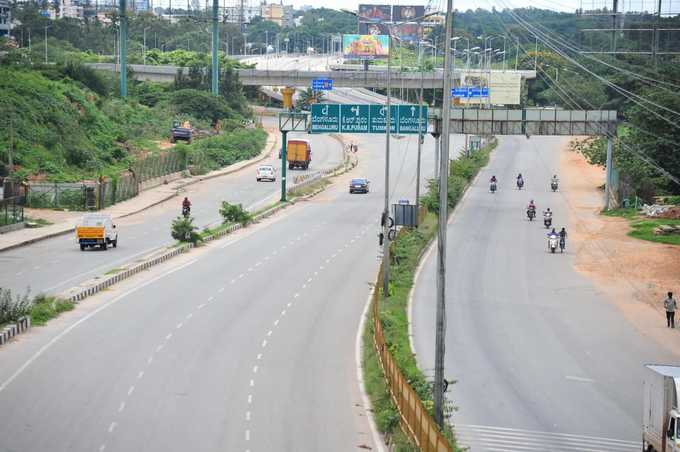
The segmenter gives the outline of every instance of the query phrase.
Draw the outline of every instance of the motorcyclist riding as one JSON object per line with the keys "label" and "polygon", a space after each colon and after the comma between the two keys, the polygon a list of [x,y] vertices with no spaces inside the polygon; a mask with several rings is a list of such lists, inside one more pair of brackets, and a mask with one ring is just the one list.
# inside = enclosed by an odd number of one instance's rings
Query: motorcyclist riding
{"label": "motorcyclist riding", "polygon": [[519,173],[516,179],[516,183],[518,188],[520,189],[523,187],[524,183],[523,178],[521,173]]}
{"label": "motorcyclist riding", "polygon": [[493,175],[490,180],[490,186],[489,188],[492,193],[493,193],[496,191],[497,187],[497,179],[495,175]]}
{"label": "motorcyclist riding", "polygon": [[556,174],[554,174],[551,179],[550,182],[551,189],[554,191],[556,191],[558,187],[558,184],[559,180]]}
{"label": "motorcyclist riding", "polygon": [[559,234],[560,240],[560,249],[563,250],[564,250],[566,244],[566,240],[567,234],[566,230],[564,227],[560,230]]}
{"label": "motorcyclist riding", "polygon": [[490,180],[490,183],[497,183],[497,179],[495,175],[493,175]]}
{"label": "motorcyclist riding", "polygon": [[558,237],[558,233],[556,232],[555,228],[551,228],[553,229],[546,235],[549,237]]}
{"label": "motorcyclist riding", "polygon": [[188,216],[189,213],[191,208],[191,203],[188,199],[188,197],[185,197],[182,203],[182,213],[184,216]]}
{"label": "motorcyclist riding", "polygon": [[536,206],[533,199],[529,202],[527,209],[530,210],[536,210]]}
{"label": "motorcyclist riding", "polygon": [[551,217],[553,212],[551,211],[549,207],[543,212],[544,217],[547,218]]}

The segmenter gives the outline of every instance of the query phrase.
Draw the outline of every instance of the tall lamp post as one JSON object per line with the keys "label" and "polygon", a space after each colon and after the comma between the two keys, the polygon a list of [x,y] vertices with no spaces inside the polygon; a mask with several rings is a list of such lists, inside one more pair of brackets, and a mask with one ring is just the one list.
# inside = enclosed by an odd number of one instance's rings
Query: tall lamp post
{"label": "tall lamp post", "polygon": [[47,36],[47,30],[52,27],[49,25],[44,27],[44,54],[45,64],[48,64],[48,55]]}

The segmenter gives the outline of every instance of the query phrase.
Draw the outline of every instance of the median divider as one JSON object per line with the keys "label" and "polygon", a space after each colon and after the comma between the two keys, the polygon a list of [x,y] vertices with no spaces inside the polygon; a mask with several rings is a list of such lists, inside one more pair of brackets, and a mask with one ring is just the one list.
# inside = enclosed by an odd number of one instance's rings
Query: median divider
{"label": "median divider", "polygon": [[381,284],[383,271],[381,266],[372,295],[370,311],[374,330],[373,339],[374,346],[392,399],[399,413],[402,430],[410,436],[421,451],[426,452],[454,452],[448,440],[441,432],[418,395],[413,389],[404,375],[401,371],[386,342],[380,318],[380,297],[378,288]]}

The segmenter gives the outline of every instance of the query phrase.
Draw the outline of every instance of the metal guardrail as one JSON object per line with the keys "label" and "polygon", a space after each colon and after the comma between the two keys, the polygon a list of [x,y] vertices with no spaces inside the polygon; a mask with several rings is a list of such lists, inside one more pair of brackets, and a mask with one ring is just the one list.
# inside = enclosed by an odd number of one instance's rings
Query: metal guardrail
{"label": "metal guardrail", "polygon": [[422,452],[454,452],[449,443],[440,431],[435,422],[424,406],[418,395],[411,387],[399,368],[386,343],[379,314],[379,305],[380,297],[378,288],[382,279],[382,266],[377,279],[376,287],[372,294],[371,309],[374,331],[374,343],[383,372],[388,384],[390,394],[399,412],[403,429],[415,442]]}

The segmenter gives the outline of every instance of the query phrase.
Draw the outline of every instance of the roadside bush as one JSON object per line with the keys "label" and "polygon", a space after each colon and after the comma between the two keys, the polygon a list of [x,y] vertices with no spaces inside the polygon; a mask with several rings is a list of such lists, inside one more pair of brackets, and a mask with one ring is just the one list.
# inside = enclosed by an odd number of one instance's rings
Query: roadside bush
{"label": "roadside bush", "polygon": [[201,235],[197,232],[198,228],[193,223],[193,217],[186,218],[179,216],[172,222],[171,231],[171,236],[175,239],[182,242],[193,243],[195,246],[201,239]]}
{"label": "roadside bush", "polygon": [[33,325],[38,326],[46,324],[48,320],[56,317],[63,312],[72,310],[75,306],[73,302],[60,299],[55,297],[43,295],[38,295],[33,301],[33,305],[31,311],[31,321]]}
{"label": "roadside bush", "polygon": [[107,80],[103,77],[95,70],[76,61],[70,61],[63,67],[62,71],[65,75],[73,80],[78,81],[94,92],[101,96],[106,96],[110,90],[110,86]]}
{"label": "roadside bush", "polygon": [[27,292],[24,296],[17,295],[14,298],[10,289],[6,289],[0,288],[0,325],[16,321],[20,318],[29,314],[30,314],[33,303]]}
{"label": "roadside bush", "polygon": [[179,113],[187,114],[203,120],[216,120],[227,118],[234,116],[234,112],[224,99],[210,95],[210,93],[193,89],[182,89],[170,93],[169,100]]}
{"label": "roadside bush", "polygon": [[251,214],[247,210],[243,209],[242,204],[231,204],[223,200],[219,213],[223,218],[223,223],[238,223],[244,226],[250,223],[253,219]]}

